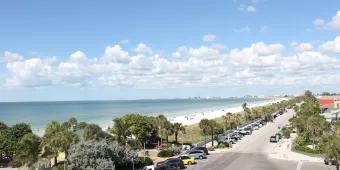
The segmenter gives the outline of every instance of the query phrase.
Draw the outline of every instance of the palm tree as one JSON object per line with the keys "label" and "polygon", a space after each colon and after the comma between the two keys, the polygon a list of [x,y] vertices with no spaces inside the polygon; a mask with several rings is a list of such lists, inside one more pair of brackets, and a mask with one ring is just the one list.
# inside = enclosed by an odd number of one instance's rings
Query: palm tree
{"label": "palm tree", "polygon": [[41,150],[40,143],[41,145],[41,138],[36,135],[32,134],[34,133],[29,133],[22,137],[22,138],[19,142],[17,148],[16,156],[15,156],[23,165],[27,164],[29,166],[38,161]]}
{"label": "palm tree", "polygon": [[248,121],[249,119],[250,113],[251,115],[251,110],[247,107],[247,103],[245,101],[242,105],[243,110],[245,115],[245,120]]}
{"label": "palm tree", "polygon": [[178,143],[178,135],[180,131],[183,135],[185,132],[185,127],[180,123],[174,123],[173,127],[175,138],[175,142]]}
{"label": "palm tree", "polygon": [[223,122],[223,123],[225,130],[226,131],[231,128],[232,128],[233,116],[233,114],[229,112],[227,113],[225,114],[227,115],[222,116]]}
{"label": "palm tree", "polygon": [[236,114],[235,113],[234,118],[235,123],[237,126],[242,124],[242,115],[240,114]]}
{"label": "palm tree", "polygon": [[157,121],[155,122],[157,127],[158,127],[158,134],[160,135],[161,141],[160,140],[161,146],[163,146],[163,137],[166,137],[168,133],[166,128],[167,128],[168,125],[167,124],[168,120],[167,119],[164,115],[158,115],[155,120]]}
{"label": "palm tree", "polygon": [[324,129],[326,122],[324,118],[319,116],[312,116],[307,119],[307,123],[306,128],[312,136],[313,138],[313,146],[315,143],[315,137],[319,134],[322,129]]}
{"label": "palm tree", "polygon": [[127,142],[127,139],[130,135],[131,137],[131,132],[129,130],[129,126],[120,118],[116,118],[113,120],[114,124],[112,129],[112,133],[116,135],[118,144],[123,145],[121,146],[126,146]]}
{"label": "palm tree", "polygon": [[214,146],[214,137],[216,129],[218,125],[216,121],[214,120],[202,119],[199,124],[200,129],[201,129],[203,134],[205,135],[209,134],[210,136],[211,134],[212,146]]}
{"label": "palm tree", "polygon": [[309,117],[303,116],[299,116],[294,118],[293,118],[291,123],[292,123],[293,126],[296,127],[298,133],[300,133],[304,131],[305,131],[306,127],[307,122],[306,124],[306,122],[308,118]]}
{"label": "palm tree", "polygon": [[174,128],[172,123],[168,121],[166,121],[165,128],[164,129],[164,133],[166,137],[166,142],[169,143],[169,136],[173,135],[174,133]]}
{"label": "palm tree", "polygon": [[340,138],[338,135],[332,134],[324,134],[321,139],[320,146],[321,149],[325,158],[329,160],[335,160],[336,169],[339,170],[340,152]]}
{"label": "palm tree", "polygon": [[59,122],[53,121],[49,123],[48,124],[43,137],[42,140],[42,146],[47,150],[51,151],[55,158],[54,160],[56,165],[57,161],[57,157],[59,152],[64,152],[65,154],[65,158],[66,160],[68,154],[67,152],[69,147],[78,140],[77,135],[68,128],[70,127],[65,125],[68,124],[65,122],[61,124]]}

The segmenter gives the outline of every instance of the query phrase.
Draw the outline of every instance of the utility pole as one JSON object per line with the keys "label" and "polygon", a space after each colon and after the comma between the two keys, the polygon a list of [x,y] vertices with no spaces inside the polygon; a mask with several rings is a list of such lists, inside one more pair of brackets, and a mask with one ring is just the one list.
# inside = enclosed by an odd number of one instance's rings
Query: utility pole
{"label": "utility pole", "polygon": [[182,132],[182,150],[183,148],[183,136],[184,134]]}
{"label": "utility pole", "polygon": [[146,151],[145,152],[146,149],[146,145],[145,147],[146,140],[144,143],[144,161],[145,163]]}

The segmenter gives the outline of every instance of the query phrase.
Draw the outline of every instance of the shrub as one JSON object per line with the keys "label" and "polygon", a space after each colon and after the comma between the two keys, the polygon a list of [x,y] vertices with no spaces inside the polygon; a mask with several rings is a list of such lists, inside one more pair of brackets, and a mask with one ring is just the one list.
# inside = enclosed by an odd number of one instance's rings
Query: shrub
{"label": "shrub", "polygon": [[58,163],[57,165],[53,166],[52,170],[64,170],[64,164],[62,163]]}
{"label": "shrub", "polygon": [[304,132],[300,134],[299,135],[295,140],[295,143],[298,145],[303,146],[309,143],[310,141],[310,137],[309,133],[305,132]]}
{"label": "shrub", "polygon": [[231,147],[230,143],[228,142],[219,142],[218,146],[216,147],[221,148],[226,148]]}
{"label": "shrub", "polygon": [[159,152],[157,156],[160,157],[170,157],[174,155],[172,150],[163,150]]}
{"label": "shrub", "polygon": [[116,167],[122,167],[128,165],[132,163],[132,159],[136,154],[134,151],[128,150],[126,148],[108,143],[104,140],[100,141],[83,141],[73,145],[72,144],[69,150],[68,149],[69,154],[67,158],[68,164],[68,169],[113,169]]}
{"label": "shrub", "polygon": [[215,150],[214,147],[213,148],[212,146],[207,148],[208,150],[209,151],[214,151]]}
{"label": "shrub", "polygon": [[138,157],[137,160],[137,164],[134,166],[138,167],[142,167],[144,166],[153,165],[154,164],[152,159],[149,157],[145,157],[145,161],[144,162],[144,157]]}
{"label": "shrub", "polygon": [[319,152],[318,151],[303,145],[304,146],[298,145],[297,144],[294,148],[295,150],[308,153],[313,154],[318,154]]}
{"label": "shrub", "polygon": [[291,131],[287,128],[282,131],[284,138],[286,138],[286,139],[290,138],[290,135]]}

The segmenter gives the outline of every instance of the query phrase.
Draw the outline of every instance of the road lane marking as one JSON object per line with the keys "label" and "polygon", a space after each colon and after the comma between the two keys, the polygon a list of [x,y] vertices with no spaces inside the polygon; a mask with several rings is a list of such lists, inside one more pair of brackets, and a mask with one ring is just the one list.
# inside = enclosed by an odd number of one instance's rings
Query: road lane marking
{"label": "road lane marking", "polygon": [[297,166],[296,170],[301,170],[301,169],[303,162],[301,161],[299,161],[297,165]]}

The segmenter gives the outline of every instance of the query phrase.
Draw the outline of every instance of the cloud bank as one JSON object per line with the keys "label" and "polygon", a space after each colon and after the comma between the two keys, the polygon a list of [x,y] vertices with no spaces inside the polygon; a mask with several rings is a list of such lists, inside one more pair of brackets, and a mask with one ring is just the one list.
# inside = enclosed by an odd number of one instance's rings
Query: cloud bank
{"label": "cloud bank", "polygon": [[288,52],[287,47],[278,43],[269,44],[262,42],[256,42],[245,48],[234,48],[227,51],[213,46],[204,46],[195,47],[181,46],[169,54],[158,53],[146,44],[141,43],[131,50],[126,50],[120,45],[110,45],[105,47],[102,56],[88,56],[83,50],[77,50],[66,59],[55,57],[39,57],[27,58],[16,53],[7,51],[0,55],[0,64],[5,66],[5,87],[34,87],[59,85],[74,86],[94,86],[98,85],[115,86],[125,86],[141,88],[152,88],[203,87],[220,87],[232,85],[288,85],[307,84],[316,85],[340,83],[340,61],[337,56],[340,52],[340,35],[333,40],[327,41],[316,47],[309,43],[292,43],[293,52]]}

